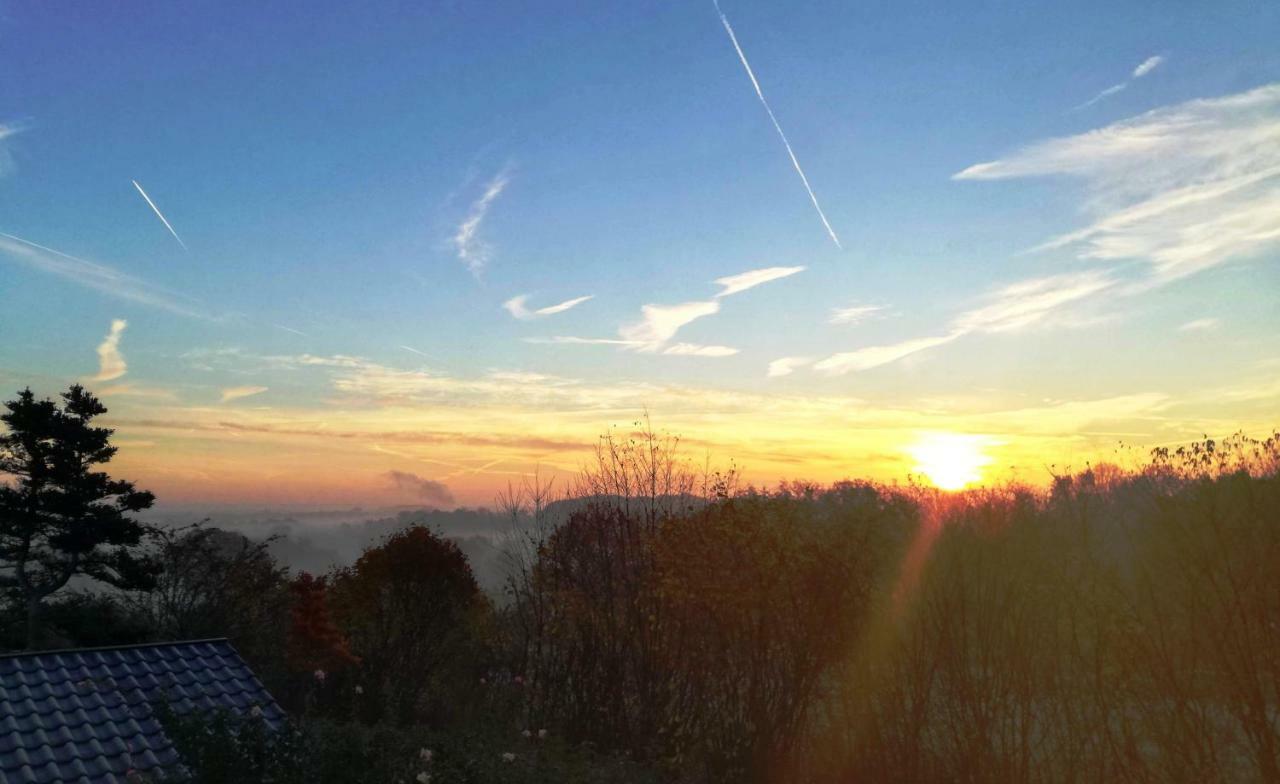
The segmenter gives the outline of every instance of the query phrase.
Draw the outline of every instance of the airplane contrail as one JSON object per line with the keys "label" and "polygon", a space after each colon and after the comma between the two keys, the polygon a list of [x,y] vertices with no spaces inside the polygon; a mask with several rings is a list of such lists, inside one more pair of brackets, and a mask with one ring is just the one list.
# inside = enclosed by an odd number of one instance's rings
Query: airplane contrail
{"label": "airplane contrail", "polygon": [[433,356],[407,345],[399,345],[399,348],[423,357],[433,361],[437,361]]}
{"label": "airplane contrail", "polygon": [[1089,100],[1074,107],[1074,111],[1089,107],[1110,96],[1125,90],[1132,82],[1149,74],[1162,64],[1165,60],[1164,56],[1154,55],[1146,59],[1134,68],[1129,79],[1106,88]]}
{"label": "airplane contrail", "polygon": [[36,269],[113,296],[164,309],[174,313],[194,318],[217,321],[223,317],[204,312],[197,301],[185,295],[124,273],[112,267],[83,259],[11,234],[0,232],[0,261],[7,257]]}
{"label": "airplane contrail", "polygon": [[828,234],[836,246],[842,249],[842,245],[824,213],[808,180],[785,134],[767,101],[748,61],[738,41],[729,21],[721,9],[717,0],[713,0],[716,10],[759,99],[766,111],[783,143],[798,174]]}
{"label": "airplane contrail", "polygon": [[184,250],[188,250],[186,245],[159,209],[151,199],[142,187],[136,180],[132,180],[132,183],[144,199],[170,232],[183,248]]}

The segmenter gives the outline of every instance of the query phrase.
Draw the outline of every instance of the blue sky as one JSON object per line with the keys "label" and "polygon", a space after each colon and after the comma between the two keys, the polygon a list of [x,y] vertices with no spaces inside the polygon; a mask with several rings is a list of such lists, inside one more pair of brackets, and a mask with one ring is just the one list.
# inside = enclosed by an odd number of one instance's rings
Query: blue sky
{"label": "blue sky", "polygon": [[[71,380],[103,377],[96,351],[118,318],[126,374],[101,381],[124,418],[121,432],[156,453],[193,456],[225,444],[182,443],[138,425],[148,411],[219,421],[285,416],[313,424],[380,405],[403,420],[409,408],[431,418],[471,407],[466,394],[373,389],[366,375],[395,371],[456,380],[509,379],[490,404],[577,439],[624,419],[638,407],[725,452],[744,446],[725,432],[762,427],[774,400],[938,414],[927,423],[900,417],[868,434],[856,420],[833,428],[855,457],[892,452],[924,428],[977,432],[993,444],[1016,444],[1028,430],[972,416],[1121,400],[1115,412],[1064,421],[1053,442],[1028,440],[1022,453],[1090,451],[1119,432],[1153,444],[1227,422],[1268,427],[1278,396],[1258,391],[1230,411],[1195,402],[1218,384],[1265,391],[1280,358],[1277,251],[1264,210],[1276,194],[1280,139],[1280,6],[1256,3],[724,3],[720,4],[842,248],[832,243],[710,1],[666,4],[311,4],[304,13],[277,4],[133,3],[122,7],[0,4],[5,71],[0,100],[0,231],[12,237],[0,246],[0,379],[51,391]],[[662,339],[628,345],[583,345],[554,339],[620,340],[646,324],[641,307],[713,302],[719,308]],[[1107,219],[1196,187],[1194,205],[1117,227]],[[57,275],[49,255],[22,240],[109,267],[116,276],[95,286],[78,266]],[[754,270],[805,268],[720,299],[715,280]],[[672,389],[750,395],[755,402],[691,410]],[[520,294],[532,310],[590,295],[570,310],[521,320],[502,307]],[[551,458],[532,447],[511,452],[501,470],[517,474]],[[547,401],[546,384],[590,386],[599,400]],[[478,425],[456,415],[455,461],[490,462],[461,445]],[[1171,140],[1157,151],[1105,144],[1128,133]],[[184,251],[134,187],[139,182],[188,247]],[[834,309],[873,308],[861,322],[831,324]],[[1098,232],[1031,253],[1026,250],[1093,225]],[[1199,249],[1185,226],[1224,240]],[[225,389],[265,389],[221,402]],[[830,477],[839,460],[813,468]],[[166,460],[138,457],[140,470]]]}

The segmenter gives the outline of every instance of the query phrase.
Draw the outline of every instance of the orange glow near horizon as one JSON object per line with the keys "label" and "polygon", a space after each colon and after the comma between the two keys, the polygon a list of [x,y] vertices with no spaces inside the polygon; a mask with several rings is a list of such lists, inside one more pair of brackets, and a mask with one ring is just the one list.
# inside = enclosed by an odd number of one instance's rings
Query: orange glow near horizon
{"label": "orange glow near horizon", "polygon": [[[469,377],[392,369],[372,363],[339,365],[309,380],[324,396],[301,394],[278,401],[211,403],[184,388],[163,399],[111,393],[104,399],[110,410],[103,423],[116,429],[117,455],[110,471],[156,493],[161,504],[345,507],[422,505],[489,506],[498,493],[536,473],[564,488],[581,468],[591,463],[599,435],[607,431],[626,438],[647,409],[659,431],[680,436],[679,457],[696,463],[738,467],[744,482],[766,488],[786,479],[828,483],[849,479],[896,482],[918,473],[942,491],[1008,480],[1040,485],[1051,478],[1045,466],[1065,469],[1117,458],[1114,433],[1130,433],[1138,445],[1194,440],[1199,431],[1162,417],[1153,420],[1152,407],[1168,405],[1163,396],[1135,395],[1080,401],[1045,401],[1028,405],[1017,399],[984,398],[979,411],[968,400],[887,403],[838,395],[774,392],[769,394],[672,385],[657,387],[621,381],[600,385],[572,379],[533,380],[505,375]],[[1265,419],[1237,407],[1231,417],[1247,432],[1265,432]],[[394,481],[395,471],[415,481]]]}

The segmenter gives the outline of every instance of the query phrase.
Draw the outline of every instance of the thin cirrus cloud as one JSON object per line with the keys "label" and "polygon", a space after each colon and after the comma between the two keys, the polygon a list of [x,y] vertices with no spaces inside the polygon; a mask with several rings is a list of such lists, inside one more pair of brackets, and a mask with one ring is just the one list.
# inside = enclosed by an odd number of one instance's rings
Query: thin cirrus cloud
{"label": "thin cirrus cloud", "polygon": [[1015,331],[1053,320],[1068,307],[1084,303],[1115,286],[1118,281],[1106,271],[1088,270],[1082,272],[1053,275],[1019,281],[1000,288],[988,295],[988,303],[963,313],[953,322],[954,330],[962,334],[973,332],[998,333]]}
{"label": "thin cirrus cloud", "polygon": [[714,296],[718,299],[736,294],[766,283],[793,275],[805,270],[804,266],[794,266],[790,267],[769,267],[720,278],[713,281],[722,287],[721,291]]}
{"label": "thin cirrus cloud", "polygon": [[[358,439],[388,447],[374,450],[408,459],[439,462],[439,447],[450,445],[506,450],[502,456],[536,460],[549,453],[589,449],[591,436],[581,437],[581,419],[567,429],[563,420],[530,432],[527,424],[505,429],[503,423],[546,422],[551,417],[528,417],[529,412],[631,410],[656,403],[694,417],[708,415],[723,423],[725,412],[770,411],[769,423],[783,428],[775,433],[780,442],[831,437],[833,416],[856,426],[900,432],[903,427],[918,427],[929,420],[969,432],[1033,432],[1048,435],[1076,431],[1088,421],[1146,415],[1164,406],[1164,395],[1136,394],[1108,400],[1066,401],[1025,409],[997,411],[983,404],[966,414],[964,402],[939,406],[906,399],[888,408],[845,396],[769,394],[629,382],[595,383],[586,380],[496,371],[481,377],[455,377],[434,372],[403,370],[356,358],[335,355],[328,364],[333,394],[323,409],[292,408],[268,413],[251,407],[224,413],[201,408],[183,416],[129,421],[130,429],[190,431],[194,424],[220,436],[257,432],[285,438],[328,439],[347,445]],[[789,430],[790,424],[801,424],[801,430]],[[413,409],[411,422],[404,418]]]}
{"label": "thin cirrus cloud", "polygon": [[143,188],[136,180],[132,180],[132,183],[142,197],[169,232],[184,250],[188,250],[187,246],[167,219],[158,207]]}
{"label": "thin cirrus cloud", "polygon": [[662,353],[667,355],[709,357],[722,357],[731,356],[739,353],[739,349],[725,346],[713,345],[703,345],[687,343],[676,343],[665,348]]}
{"label": "thin cirrus cloud", "polygon": [[220,402],[224,403],[253,396],[268,391],[269,388],[265,386],[238,386],[222,389]]}
{"label": "thin cirrus cloud", "polygon": [[481,196],[473,202],[466,216],[458,226],[451,240],[458,258],[472,274],[478,277],[492,257],[492,248],[479,236],[480,229],[494,202],[503,193],[510,181],[508,169],[503,169],[490,180]]}
{"label": "thin cirrus cloud", "polygon": [[911,339],[894,344],[868,347],[849,352],[836,353],[812,365],[815,370],[831,375],[841,375],[851,372],[863,371],[891,363],[921,351],[951,342],[961,336],[962,332],[952,332],[944,335]]}
{"label": "thin cirrus cloud", "polygon": [[1155,55],[1147,58],[1132,70],[1130,79],[1111,86],[1101,91],[1089,100],[1075,107],[1076,111],[1093,105],[1110,96],[1125,90],[1133,80],[1147,76],[1164,62],[1165,58],[1159,55]]}
{"label": "thin cirrus cloud", "polygon": [[971,166],[953,176],[957,180],[991,180],[1066,175],[1083,180],[1089,193],[1081,208],[1089,219],[1087,226],[1047,240],[1031,252],[1072,248],[1079,258],[1094,261],[1138,260],[1146,264],[1148,277],[1131,288],[1133,294],[1242,257],[1258,255],[1280,243],[1280,82],[1236,94],[1167,106],[1084,134],[1041,141],[1000,159]]}
{"label": "thin cirrus cloud", "polygon": [[192,318],[215,320],[189,298],[124,273],[111,267],[82,259],[14,235],[0,232],[0,258],[6,258],[41,272],[54,275],[77,284],[117,298],[145,305]]}
{"label": "thin cirrus cloud", "polygon": [[765,97],[754,72],[727,17],[720,8],[718,0],[713,0],[716,11],[760,102],[764,108],[783,144],[794,168],[800,179],[830,239],[838,248],[842,248],[840,241],[823,210],[779,122]]}
{"label": "thin cirrus cloud", "polygon": [[99,361],[99,371],[88,380],[98,382],[115,380],[125,375],[127,371],[127,363],[120,349],[120,343],[123,333],[127,326],[127,321],[123,319],[113,319],[108,333],[96,349]]}
{"label": "thin cirrus cloud", "polygon": [[0,123],[0,176],[4,176],[12,170],[14,165],[12,153],[8,149],[8,139],[22,132],[27,128],[24,124],[11,122],[7,123]]}
{"label": "thin cirrus cloud", "polygon": [[95,390],[96,395],[103,398],[114,397],[131,398],[159,402],[176,402],[180,399],[173,390],[167,388],[128,383],[123,383],[100,387]]}
{"label": "thin cirrus cloud", "polygon": [[[423,463],[455,470],[429,476],[460,493],[450,478],[474,469],[487,474],[521,473],[549,463],[571,470],[578,455],[589,453],[598,419],[647,406],[677,412],[686,431],[698,426],[699,438],[717,452],[736,446],[735,452],[781,472],[795,463],[771,456],[788,444],[816,466],[848,453],[850,438],[869,439],[854,451],[900,442],[902,432],[920,429],[1000,434],[1021,445],[1021,462],[1044,453],[1049,442],[1063,448],[1085,435],[1106,450],[1116,434],[1145,421],[1167,436],[1170,426],[1196,428],[1195,419],[1178,422],[1167,395],[1140,391],[1104,399],[1056,400],[1024,408],[1008,399],[943,400],[896,398],[888,405],[841,395],[825,395],[808,388],[794,394],[702,388],[643,382],[606,382],[503,371],[468,377],[396,368],[349,356],[272,358],[295,366],[324,365],[331,388],[321,407],[297,406],[271,410],[257,407],[178,407],[116,421],[135,439],[170,435],[225,440],[261,433],[264,453],[254,452],[255,464],[237,463],[247,477],[264,469],[263,454],[322,454],[329,448],[349,452],[352,443],[363,443],[375,454],[353,469],[385,486],[395,481],[382,476],[390,466],[416,472]],[[745,437],[733,423],[762,410],[765,430]],[[199,451],[175,457],[193,467],[201,466]],[[401,493],[416,495],[415,482],[406,475]],[[318,463],[327,477],[332,465],[326,458]],[[476,448],[484,449],[486,463],[474,458]],[[387,455],[412,463],[383,463]],[[506,460],[508,468],[494,469],[497,459]],[[1206,389],[1206,400],[1221,393]]]}
{"label": "thin cirrus cloud", "polygon": [[[835,354],[812,364],[813,370],[830,375],[840,375],[868,370],[895,362],[922,351],[950,343],[970,333],[1006,333],[1055,322],[1068,323],[1064,318],[1070,308],[1085,305],[1117,286],[1118,280],[1108,273],[1100,271],[1084,271],[1030,279],[1009,284],[989,294],[985,304],[962,313],[954,319],[943,334],[909,339],[893,344],[873,346]],[[777,373],[771,363],[770,376],[787,375],[796,365],[779,364]]]}
{"label": "thin cirrus cloud", "polygon": [[885,311],[887,307],[879,305],[860,305],[833,309],[828,319],[828,323],[834,325],[854,326],[869,321]]}
{"label": "thin cirrus cloud", "polygon": [[531,320],[565,312],[583,303],[593,299],[594,295],[587,295],[567,300],[557,304],[533,310],[528,308],[527,303],[530,295],[519,295],[503,302],[503,308],[509,312],[513,317],[519,320]]}
{"label": "thin cirrus cloud", "polygon": [[1192,320],[1182,324],[1178,328],[1178,332],[1203,332],[1212,331],[1218,329],[1221,323],[1219,319],[1210,317],[1206,317]]}
{"label": "thin cirrus cloud", "polygon": [[571,336],[554,336],[550,337],[535,337],[525,338],[523,342],[534,344],[561,345],[610,345],[626,347],[638,347],[644,344],[640,341],[606,338],[590,338]]}

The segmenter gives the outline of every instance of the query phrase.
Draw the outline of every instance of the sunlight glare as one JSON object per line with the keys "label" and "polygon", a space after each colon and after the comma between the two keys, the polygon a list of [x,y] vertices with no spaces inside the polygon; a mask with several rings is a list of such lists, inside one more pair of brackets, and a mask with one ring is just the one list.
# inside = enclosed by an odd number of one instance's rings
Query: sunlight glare
{"label": "sunlight glare", "polygon": [[981,480],[981,468],[992,462],[991,457],[984,453],[983,448],[988,442],[986,437],[952,433],[933,433],[924,435],[906,451],[916,460],[913,470],[925,475],[934,486],[944,490],[958,490]]}

